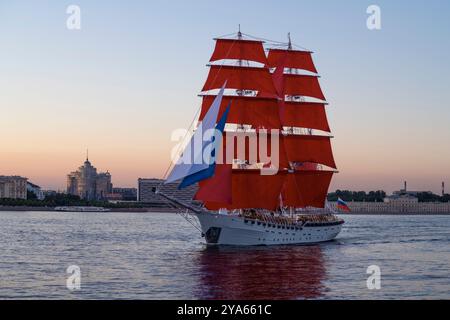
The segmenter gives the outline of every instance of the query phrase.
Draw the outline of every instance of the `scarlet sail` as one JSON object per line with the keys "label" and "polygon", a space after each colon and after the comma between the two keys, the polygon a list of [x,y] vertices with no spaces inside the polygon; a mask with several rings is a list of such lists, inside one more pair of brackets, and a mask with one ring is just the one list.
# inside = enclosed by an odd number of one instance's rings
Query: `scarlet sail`
{"label": "scarlet sail", "polygon": [[305,51],[290,50],[276,49],[270,49],[268,57],[268,66],[271,68],[277,68],[282,60],[285,68],[301,69],[316,73],[317,73],[316,67],[315,67],[311,56],[311,52]]}
{"label": "scarlet sail", "polygon": [[[261,175],[260,170],[233,170],[231,183],[232,197],[231,204],[214,202],[209,201],[205,202],[205,206],[211,210],[217,210],[222,208],[231,209],[247,209],[254,208],[272,210],[276,210],[279,206],[279,202],[280,196],[285,179],[285,174],[269,175]],[[199,193],[204,191],[200,185]]]}
{"label": "scarlet sail", "polygon": [[[240,60],[238,65],[210,65],[210,70],[202,92],[218,89],[226,81],[226,89],[235,89],[237,94],[223,96],[219,114],[223,113],[227,105],[231,104],[227,120],[227,124],[250,125],[252,130],[239,126],[240,130],[226,133],[216,159],[218,165],[214,176],[201,182],[195,199],[203,201],[207,209],[216,210],[221,208],[232,209],[258,209],[277,210],[281,205],[298,208],[313,207],[323,208],[333,172],[320,170],[322,165],[332,168],[336,168],[331,146],[331,137],[308,134],[292,134],[296,131],[281,132],[282,127],[294,127],[320,130],[330,132],[324,102],[297,101],[291,98],[286,100],[286,96],[300,96],[326,100],[316,75],[299,74],[295,71],[287,73],[286,69],[299,69],[317,73],[310,51],[271,49],[267,58],[264,52],[262,41],[251,41],[240,39],[217,39],[216,46],[210,61],[214,62],[222,60]],[[205,94],[203,100],[199,121],[203,120],[216,96],[212,94]],[[256,168],[274,168],[279,171],[272,175],[263,175]],[[252,61],[264,64],[264,67],[256,67],[242,64],[242,61]]]}
{"label": "scarlet sail", "polygon": [[330,128],[328,122],[325,109],[325,103],[306,103],[286,101],[285,100],[282,112],[283,112],[282,121],[283,126],[294,127],[298,127],[314,129],[330,132]]}
{"label": "scarlet sail", "polygon": [[[228,115],[227,123],[236,124],[246,124],[251,125],[256,128],[280,129],[281,125],[279,117],[278,103],[276,99],[272,98],[268,98],[245,96],[224,96],[222,102],[219,113],[221,115],[230,102],[233,104]],[[215,98],[216,97],[212,95],[203,96],[203,101],[199,120],[203,120],[211,105]]]}
{"label": "scarlet sail", "polygon": [[326,100],[326,99],[321,89],[317,76],[304,75],[290,74],[284,74],[284,94],[294,96],[305,96],[317,98],[322,100]]}
{"label": "scarlet sail", "polygon": [[288,135],[283,137],[284,145],[288,160],[296,162],[311,162],[325,165],[332,168],[336,168],[336,166],[331,147],[330,137],[324,136],[302,135]]}
{"label": "scarlet sail", "polygon": [[232,39],[217,39],[216,46],[210,61],[211,62],[228,59],[253,61],[265,64],[267,63],[267,59],[264,50],[263,46],[263,42],[259,41],[246,40]]}
{"label": "scarlet sail", "polygon": [[216,166],[215,175],[212,177],[199,183],[199,189],[196,194],[194,198],[196,200],[200,200],[206,202],[210,202],[224,204],[232,204],[232,196],[231,192],[232,186],[232,166],[225,164],[221,164]]}
{"label": "scarlet sail", "polygon": [[207,79],[202,91],[207,91],[220,88],[221,84],[227,82],[226,88],[242,90],[251,90],[258,91],[260,95],[275,97],[276,93],[275,89],[269,69],[265,68],[233,66],[222,66],[212,65]]}
{"label": "scarlet sail", "polygon": [[289,165],[284,145],[281,134],[271,133],[266,130],[259,130],[261,131],[233,132],[226,132],[223,138],[222,150],[219,152],[218,159],[224,163],[231,163],[235,160],[239,160],[248,164],[249,165],[258,164],[269,164],[272,166],[281,170],[289,167]]}
{"label": "scarlet sail", "polygon": [[[219,155],[219,159],[224,159],[223,163],[231,163],[235,158],[244,161],[250,164],[271,162],[274,156],[272,153],[275,149],[278,153],[278,164],[277,168],[281,169],[290,167],[288,162],[299,162],[304,163],[306,162],[320,164],[333,168],[336,168],[331,146],[331,138],[327,136],[301,135],[279,135],[273,136],[273,133],[261,132],[226,132],[223,144],[223,151]],[[274,145],[273,141],[278,141],[277,145]]]}
{"label": "scarlet sail", "polygon": [[286,206],[298,208],[314,207],[319,208],[324,208],[328,189],[334,172],[328,171],[297,171],[294,173],[287,174],[283,188],[282,195],[283,204]]}
{"label": "scarlet sail", "polygon": [[[322,209],[325,205],[325,201],[328,189],[333,175],[333,171],[296,171],[293,173],[282,171],[275,175],[267,176],[261,175],[258,170],[234,170],[226,172],[231,175],[231,180],[227,176],[224,180],[222,173],[200,184],[200,187],[195,199],[204,201],[206,206],[209,210],[228,209],[247,209],[254,208],[272,210],[276,210],[280,205],[280,193],[283,205],[298,208],[314,207]],[[222,199],[220,193],[224,191],[220,187],[226,181],[231,181],[231,195],[231,201],[219,201]],[[215,195],[212,190],[219,192],[219,196]]]}

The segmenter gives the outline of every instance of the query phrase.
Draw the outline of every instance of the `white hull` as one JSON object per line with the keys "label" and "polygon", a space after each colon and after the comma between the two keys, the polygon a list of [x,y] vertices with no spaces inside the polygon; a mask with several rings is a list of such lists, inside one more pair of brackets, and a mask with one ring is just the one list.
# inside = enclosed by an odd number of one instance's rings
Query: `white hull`
{"label": "white hull", "polygon": [[311,224],[308,223],[301,227],[286,226],[252,220],[234,215],[223,215],[207,213],[196,213],[206,240],[207,244],[212,245],[254,246],[267,245],[309,244],[329,241],[334,239],[340,232],[342,227],[343,221],[333,223]]}

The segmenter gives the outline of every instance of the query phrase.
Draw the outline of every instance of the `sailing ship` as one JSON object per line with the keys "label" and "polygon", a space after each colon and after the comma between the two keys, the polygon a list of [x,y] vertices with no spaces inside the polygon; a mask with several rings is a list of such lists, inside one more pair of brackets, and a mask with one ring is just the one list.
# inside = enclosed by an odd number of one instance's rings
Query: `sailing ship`
{"label": "sailing ship", "polygon": [[[240,31],[230,36],[215,38],[215,48],[209,63],[209,74],[200,95],[203,100],[195,130],[166,179],[166,183],[179,183],[179,189],[195,184],[199,187],[194,197],[195,202],[187,203],[176,198],[176,194],[165,194],[160,187],[153,191],[180,209],[180,214],[200,230],[208,245],[234,245],[241,246],[303,244],[316,243],[333,240],[340,232],[344,221],[336,216],[326,202],[328,188],[337,169],[332,152],[330,130],[326,114],[327,103],[319,83],[319,76],[313,61],[311,51],[293,45],[291,39],[286,43],[268,41],[245,34]],[[267,48],[269,42],[273,44],[272,48]]]}

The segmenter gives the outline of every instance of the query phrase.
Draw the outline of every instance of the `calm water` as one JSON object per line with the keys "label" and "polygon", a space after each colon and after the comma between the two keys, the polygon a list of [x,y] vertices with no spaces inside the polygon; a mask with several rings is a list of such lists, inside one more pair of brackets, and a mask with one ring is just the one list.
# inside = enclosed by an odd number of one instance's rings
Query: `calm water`
{"label": "calm water", "polygon": [[[93,299],[123,298],[128,299],[325,299],[333,298],[344,299],[354,298],[359,299],[424,299],[439,298],[450,299],[450,216],[423,217],[419,216],[346,216],[347,225],[336,241],[322,245],[257,248],[206,248],[196,230],[175,214],[135,213],[98,213],[0,212],[0,298]],[[369,291],[366,285],[366,268],[371,265],[379,265],[382,273],[381,291]],[[81,290],[73,293],[66,288],[67,268],[70,264],[81,267]]]}

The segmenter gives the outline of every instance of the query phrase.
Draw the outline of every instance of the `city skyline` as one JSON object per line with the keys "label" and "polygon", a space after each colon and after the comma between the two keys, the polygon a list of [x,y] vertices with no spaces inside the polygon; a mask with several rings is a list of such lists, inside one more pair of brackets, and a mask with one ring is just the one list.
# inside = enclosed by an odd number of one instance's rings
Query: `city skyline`
{"label": "city skyline", "polygon": [[[344,5],[328,1],[318,4],[312,1],[287,1],[282,12],[286,17],[270,28],[266,26],[267,17],[278,10],[276,1],[264,3],[254,1],[238,2],[224,9],[220,19],[215,19],[213,12],[219,2],[199,1],[195,3],[154,1],[150,4],[138,1],[126,6],[115,3],[78,1],[82,16],[82,30],[70,31],[65,27],[67,2],[53,3],[43,6],[31,0],[0,4],[0,28],[4,36],[0,45],[2,52],[0,84],[4,91],[0,97],[0,109],[7,117],[0,118],[0,135],[7,138],[0,143],[0,174],[25,176],[46,189],[64,189],[66,174],[83,162],[86,147],[90,147],[91,157],[96,166],[110,171],[114,176],[114,185],[135,188],[138,178],[161,178],[169,165],[171,148],[176,144],[170,141],[171,131],[188,126],[200,105],[198,94],[207,73],[206,64],[214,44],[211,38],[236,31],[240,22],[244,32],[284,42],[287,32],[291,32],[294,42],[314,51],[324,93],[330,103],[328,108],[329,120],[334,135],[333,148],[339,172],[335,177],[330,189],[369,190],[383,189],[389,193],[401,188],[405,179],[411,189],[432,191],[439,194],[442,180],[450,186],[450,150],[446,147],[450,140],[449,109],[444,102],[449,100],[450,64],[446,58],[450,25],[443,7],[450,8],[449,2],[435,0],[428,3],[418,3],[377,1],[382,13],[382,30],[370,31],[366,28],[366,9],[372,2],[352,0]],[[242,10],[235,10],[237,3]]]}

